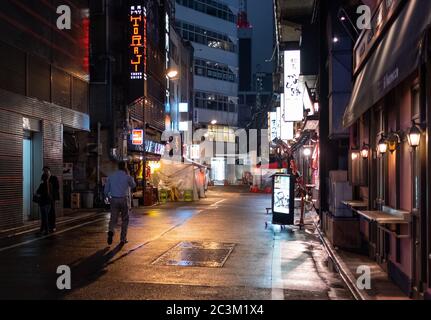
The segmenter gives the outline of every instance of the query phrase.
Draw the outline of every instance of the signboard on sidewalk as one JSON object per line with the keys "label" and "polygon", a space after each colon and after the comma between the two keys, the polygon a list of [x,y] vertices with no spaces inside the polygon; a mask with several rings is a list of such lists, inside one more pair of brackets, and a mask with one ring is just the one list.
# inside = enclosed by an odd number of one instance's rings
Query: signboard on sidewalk
{"label": "signboard on sidewalk", "polygon": [[294,225],[294,177],[290,175],[280,174],[276,174],[273,176],[272,203],[273,219],[272,223],[278,225]]}

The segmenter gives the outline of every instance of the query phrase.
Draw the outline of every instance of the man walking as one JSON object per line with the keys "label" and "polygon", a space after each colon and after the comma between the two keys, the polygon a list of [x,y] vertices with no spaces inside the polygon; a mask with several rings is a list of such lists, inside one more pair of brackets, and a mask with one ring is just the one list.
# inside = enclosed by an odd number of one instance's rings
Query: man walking
{"label": "man walking", "polygon": [[108,240],[107,239],[108,245],[112,245],[115,230],[120,212],[121,212],[122,223],[121,230],[121,244],[123,245],[127,243],[127,233],[129,221],[129,217],[128,198],[129,188],[134,189],[136,185],[135,181],[128,173],[125,162],[119,162],[118,167],[118,171],[109,176],[104,188],[105,196],[112,198],[111,199],[111,217],[109,225]]}
{"label": "man walking", "polygon": [[50,210],[48,216],[48,224],[49,230],[46,231],[52,233],[56,231],[56,214],[55,210],[56,202],[60,200],[60,194],[59,181],[57,177],[51,174],[51,170],[50,167],[46,166],[43,169],[43,175],[47,176],[52,196],[51,195],[51,199]]}

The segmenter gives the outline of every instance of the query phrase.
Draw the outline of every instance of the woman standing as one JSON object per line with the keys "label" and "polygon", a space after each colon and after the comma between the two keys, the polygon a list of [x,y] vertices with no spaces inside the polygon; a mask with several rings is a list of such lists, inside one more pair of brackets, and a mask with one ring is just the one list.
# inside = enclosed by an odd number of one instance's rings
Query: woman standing
{"label": "woman standing", "polygon": [[41,231],[44,235],[48,234],[50,230],[49,225],[49,215],[51,207],[53,200],[51,186],[49,182],[49,176],[46,174],[42,174],[42,181],[36,193],[39,197],[38,202],[40,210],[41,216]]}

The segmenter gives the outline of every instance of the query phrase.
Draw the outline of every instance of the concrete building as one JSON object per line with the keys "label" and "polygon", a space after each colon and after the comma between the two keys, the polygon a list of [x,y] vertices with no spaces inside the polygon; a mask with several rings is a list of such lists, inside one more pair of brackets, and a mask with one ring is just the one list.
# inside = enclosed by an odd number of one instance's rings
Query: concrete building
{"label": "concrete building", "polygon": [[235,130],[238,124],[238,41],[236,20],[238,11],[238,0],[232,0],[218,1],[214,0],[177,0],[175,9],[176,23],[176,29],[184,39],[191,42],[194,48],[194,111],[193,118],[196,128],[203,128],[208,129],[205,139],[207,143],[201,144],[201,157],[200,162],[210,164],[212,168],[212,177],[214,181],[235,183],[237,179],[235,172],[235,158],[225,157],[226,153],[235,153]]}
{"label": "concrete building", "polygon": [[36,220],[40,217],[37,205],[32,202],[32,197],[39,185],[43,166],[50,166],[52,173],[59,178],[61,201],[57,202],[57,215],[62,215],[63,201],[63,185],[70,184],[75,176],[72,171],[82,167],[77,161],[70,163],[70,170],[63,175],[63,164],[73,159],[78,146],[77,139],[80,133],[89,130],[88,102],[89,98],[88,72],[89,18],[89,1],[83,0],[67,1],[71,12],[71,29],[60,30],[55,22],[59,17],[56,7],[64,4],[57,1],[43,2],[1,1],[0,8],[0,230],[22,225],[27,220]]}

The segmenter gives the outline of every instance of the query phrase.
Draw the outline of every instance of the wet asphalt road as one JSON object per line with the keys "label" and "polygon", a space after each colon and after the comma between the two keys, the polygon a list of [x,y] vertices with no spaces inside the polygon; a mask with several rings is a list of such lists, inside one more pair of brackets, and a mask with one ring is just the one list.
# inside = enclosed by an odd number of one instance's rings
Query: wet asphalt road
{"label": "wet asphalt road", "polygon": [[[265,215],[265,208],[270,206],[270,196],[250,194],[238,188],[213,188],[208,194],[208,198],[195,203],[172,204],[136,210],[130,219],[129,242],[124,248],[118,245],[118,232],[112,246],[106,245],[107,214],[91,220],[85,220],[58,230],[56,234],[48,237],[39,237],[33,234],[0,240],[0,299],[155,299],[159,300],[218,299],[236,300],[303,299],[323,300],[334,299],[353,299],[337,274],[330,271],[327,266],[327,256],[312,228],[302,231],[295,227],[281,231],[276,227],[265,229],[265,222],[271,218]],[[222,267],[217,268],[152,264],[160,257],[182,241],[228,243],[235,246]],[[71,267],[72,290],[57,290],[57,268],[60,264]],[[206,259],[223,252],[205,251]],[[193,254],[186,257],[203,258]]]}

